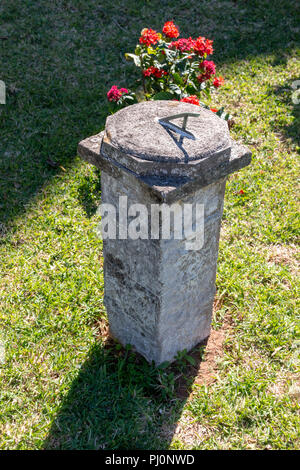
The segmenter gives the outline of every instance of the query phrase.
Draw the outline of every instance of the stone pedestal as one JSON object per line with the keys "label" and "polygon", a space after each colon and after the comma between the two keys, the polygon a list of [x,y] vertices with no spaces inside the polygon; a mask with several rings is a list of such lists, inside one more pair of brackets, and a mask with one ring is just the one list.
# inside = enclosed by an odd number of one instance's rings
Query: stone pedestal
{"label": "stone pedestal", "polygon": [[[227,175],[249,164],[251,159],[251,151],[230,139],[227,123],[208,110],[191,104],[168,101],[149,101],[128,107],[107,118],[105,132],[80,142],[78,152],[83,158],[101,169],[102,203],[113,204],[117,213],[117,239],[103,239],[104,265],[105,301],[111,332],[123,345],[130,344],[148,360],[157,364],[174,359],[178,351],[191,348],[209,336],[214,295],[219,238],[225,188]],[[128,223],[132,220],[129,208],[134,204],[140,204],[148,210],[148,237],[143,239],[124,238],[124,223],[122,239],[118,236],[124,210],[120,214],[120,197],[128,206]],[[182,231],[182,238],[178,238],[178,227],[171,226],[170,239],[164,239],[161,230],[164,220],[163,207],[173,209],[174,217],[184,213],[187,204],[194,204],[191,228]],[[200,249],[186,249],[197,235],[203,238]],[[195,206],[203,207],[202,213],[196,215]],[[154,231],[152,214],[156,214],[156,227]],[[183,117],[175,117],[184,113]]]}

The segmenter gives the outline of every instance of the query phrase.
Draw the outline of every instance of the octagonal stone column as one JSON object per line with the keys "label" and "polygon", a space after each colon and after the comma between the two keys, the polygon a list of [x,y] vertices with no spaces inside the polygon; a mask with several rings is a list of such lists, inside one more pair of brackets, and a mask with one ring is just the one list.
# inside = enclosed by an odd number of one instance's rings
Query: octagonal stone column
{"label": "octagonal stone column", "polygon": [[[130,344],[148,360],[157,364],[173,360],[179,350],[189,350],[209,336],[213,306],[220,228],[227,175],[249,164],[251,160],[250,150],[230,139],[227,123],[210,111],[199,106],[173,101],[149,101],[130,106],[107,118],[105,131],[80,142],[78,151],[82,158],[101,169],[102,203],[111,203],[117,210],[117,239],[103,239],[105,301],[111,332],[123,345]],[[171,239],[164,239],[161,230],[164,214],[160,209],[167,207],[183,213],[186,204],[201,205],[204,209],[201,228],[204,239],[200,249],[187,249],[187,242],[197,235],[196,230],[199,224],[194,209],[190,231],[183,231],[183,239],[176,239],[175,226],[171,227]],[[120,212],[120,198],[127,203],[126,216],[130,221],[127,210],[134,204],[142,204],[148,211],[148,237],[144,239],[130,239],[118,234],[120,226],[124,221],[124,211]],[[150,211],[157,215],[155,233]]]}

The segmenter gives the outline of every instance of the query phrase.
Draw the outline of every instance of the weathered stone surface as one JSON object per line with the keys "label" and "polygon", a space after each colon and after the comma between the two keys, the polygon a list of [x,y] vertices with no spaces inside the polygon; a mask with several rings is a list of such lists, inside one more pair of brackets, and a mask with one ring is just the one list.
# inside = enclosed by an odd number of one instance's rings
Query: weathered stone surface
{"label": "weathered stone surface", "polygon": [[[204,217],[204,245],[201,250],[193,252],[186,250],[186,237],[183,233],[183,240],[152,240],[130,240],[104,240],[103,248],[105,257],[110,253],[114,254],[126,267],[128,277],[138,282],[157,295],[162,294],[161,289],[163,284],[169,289],[169,282],[171,278],[171,285],[176,285],[196,276],[201,265],[205,267],[201,271],[207,273],[207,267],[211,268],[210,262],[216,265],[219,235],[226,178],[219,181],[195,192],[193,196],[193,204],[203,204],[205,208]],[[158,202],[150,198],[148,194],[141,191],[141,186],[137,183],[132,189],[130,178],[127,182],[125,176],[121,182],[102,172],[102,202],[109,202],[118,208],[119,196],[128,196],[128,205],[136,202],[137,200],[148,208],[149,218],[149,235],[150,233],[150,213],[151,204]],[[184,203],[189,201],[188,196],[175,202],[182,208]],[[171,225],[171,236],[174,227]],[[195,211],[192,215],[195,219]]]}
{"label": "weathered stone surface", "polygon": [[[229,131],[226,123],[209,110],[201,107],[185,103],[168,101],[148,101],[123,109],[118,113],[107,118],[106,126],[101,148],[101,153],[116,161],[128,169],[141,176],[153,175],[165,177],[195,177],[201,171],[211,165],[211,160],[215,166],[229,160],[231,149]],[[160,120],[174,114],[179,115],[186,113],[192,113],[187,122],[187,128],[192,137],[180,139],[180,135],[169,131],[162,125]],[[172,120],[178,127],[183,118]]]}
{"label": "weathered stone surface", "polygon": [[[150,361],[153,360],[158,363],[168,360],[172,360],[179,350],[189,349],[208,336],[214,295],[218,244],[226,178],[196,191],[193,196],[193,203],[204,204],[204,247],[198,251],[186,251],[186,236],[181,240],[148,239],[144,240],[103,240],[105,288],[105,303],[113,335],[123,343],[130,343]],[[150,210],[151,204],[158,202],[145,191],[137,178],[134,186],[131,177],[124,173],[122,178],[114,178],[102,171],[102,201],[111,203],[118,209],[119,196],[128,196],[128,205],[138,201],[146,206]],[[186,195],[184,199],[176,201],[179,206],[190,201]]]}
{"label": "weathered stone surface", "polygon": [[124,166],[118,161],[112,159],[107,156],[100,153],[104,132],[102,132],[80,142],[78,146],[78,153],[83,159],[116,178],[121,177],[124,172],[132,176],[132,180],[139,179],[145,190],[156,196],[158,200],[162,202],[171,203],[184,196],[192,193],[197,189],[204,187],[250,164],[251,160],[251,152],[246,147],[231,140],[231,153],[229,159],[215,165],[212,161],[208,167],[203,167],[197,176],[194,177],[166,175],[168,176],[144,175],[142,176],[138,175]]}
{"label": "weathered stone surface", "polygon": [[[117,113],[108,117],[106,123],[104,138],[110,145],[123,154],[126,161],[130,161],[131,157],[152,162],[178,163],[179,165],[186,160],[186,154],[189,163],[212,156],[230,147],[230,138],[227,124],[212,112],[204,108],[191,104],[173,101],[147,101],[123,109]],[[184,139],[184,145],[185,155],[163,126],[159,123],[159,119],[174,115],[178,115],[184,113],[198,114],[200,116],[189,116],[186,128],[194,135],[195,139]],[[179,128],[183,118],[172,120]]]}
{"label": "weathered stone surface", "polygon": [[[173,226],[170,239],[141,239],[103,240],[105,293],[105,302],[112,334],[123,344],[131,344],[150,361],[161,362],[173,360],[179,350],[190,349],[209,335],[214,295],[219,238],[225,188],[227,175],[249,164],[251,157],[249,150],[230,139],[227,124],[210,111],[185,103],[157,102],[142,103],[126,108],[107,119],[106,134],[101,133],[79,143],[78,152],[83,158],[101,169],[102,202],[114,205],[118,215],[119,198],[127,196],[128,207],[137,203],[145,205],[150,215],[154,203],[158,208],[163,204],[172,205],[176,213],[181,213],[185,203],[203,204],[204,244],[199,250],[186,250],[186,243],[195,233],[195,214],[192,215],[192,231],[183,234],[183,239],[175,239]],[[200,113],[199,117],[189,118],[187,128],[196,139],[184,139],[183,145],[179,146],[157,119],[184,112]],[[151,227],[150,216],[147,222],[149,235]],[[158,224],[161,230],[162,223],[161,218]],[[120,223],[117,217],[117,230]]]}

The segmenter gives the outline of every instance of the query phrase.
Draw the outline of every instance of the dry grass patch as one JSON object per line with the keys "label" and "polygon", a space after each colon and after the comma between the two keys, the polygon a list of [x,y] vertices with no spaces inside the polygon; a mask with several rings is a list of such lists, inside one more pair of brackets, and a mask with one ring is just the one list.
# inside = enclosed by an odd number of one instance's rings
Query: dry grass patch
{"label": "dry grass patch", "polygon": [[289,245],[272,245],[268,247],[267,260],[268,262],[278,264],[284,264],[288,266],[294,274],[299,274],[299,267],[300,263],[299,259],[300,251],[299,247],[293,244]]}
{"label": "dry grass patch", "polygon": [[162,437],[173,442],[178,440],[185,450],[193,449],[195,447],[200,445],[202,441],[206,439],[210,436],[210,431],[204,426],[199,423],[188,411],[184,411],[180,419],[175,426],[175,429],[167,426],[164,426],[162,430]]}

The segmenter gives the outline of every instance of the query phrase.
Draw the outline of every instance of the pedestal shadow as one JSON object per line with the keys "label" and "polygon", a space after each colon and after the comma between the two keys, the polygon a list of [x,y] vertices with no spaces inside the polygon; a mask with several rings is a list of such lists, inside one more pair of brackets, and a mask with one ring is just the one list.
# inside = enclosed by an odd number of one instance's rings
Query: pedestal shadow
{"label": "pedestal shadow", "polygon": [[82,366],[67,395],[44,443],[45,449],[138,449],[168,449],[185,404],[191,392],[193,382],[199,373],[201,363],[207,345],[207,341],[199,345],[189,354],[180,354],[177,361],[168,366],[156,367],[147,363],[142,357],[131,350],[123,348],[108,337],[103,345],[97,344],[91,349],[87,359]]}

